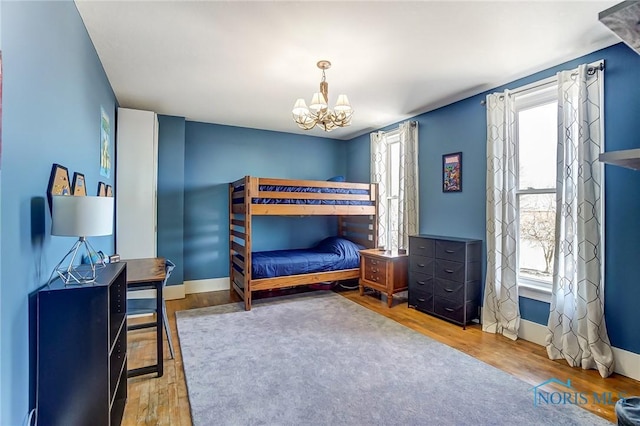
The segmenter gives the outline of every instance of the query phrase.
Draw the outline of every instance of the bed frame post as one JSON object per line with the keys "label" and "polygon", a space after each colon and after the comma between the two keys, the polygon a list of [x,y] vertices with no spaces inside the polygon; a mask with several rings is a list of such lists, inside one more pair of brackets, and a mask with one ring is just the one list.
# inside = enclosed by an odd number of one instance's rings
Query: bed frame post
{"label": "bed frame post", "polygon": [[254,190],[253,186],[257,191],[257,179],[249,176],[245,176],[244,192],[245,216],[245,250],[244,291],[244,302],[246,311],[251,310],[252,295],[251,282],[251,267],[252,263],[251,234],[252,233],[251,218],[252,213],[251,211],[252,199]]}
{"label": "bed frame post", "polygon": [[232,182],[229,185],[229,290],[230,296],[234,293],[233,282],[233,247],[234,237],[232,232],[234,228],[233,221],[234,217],[233,210],[233,196],[234,186]]}

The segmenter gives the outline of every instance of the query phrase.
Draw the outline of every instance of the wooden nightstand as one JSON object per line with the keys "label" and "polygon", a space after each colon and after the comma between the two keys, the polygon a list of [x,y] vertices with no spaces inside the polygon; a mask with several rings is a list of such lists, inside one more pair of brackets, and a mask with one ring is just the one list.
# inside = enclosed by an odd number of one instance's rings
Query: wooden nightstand
{"label": "wooden nightstand", "polygon": [[388,308],[392,306],[393,293],[394,294],[407,289],[407,284],[408,258],[407,254],[400,254],[396,251],[387,251],[376,249],[360,250],[360,267],[359,290],[361,297],[364,293],[364,288],[367,287],[383,292],[387,295]]}

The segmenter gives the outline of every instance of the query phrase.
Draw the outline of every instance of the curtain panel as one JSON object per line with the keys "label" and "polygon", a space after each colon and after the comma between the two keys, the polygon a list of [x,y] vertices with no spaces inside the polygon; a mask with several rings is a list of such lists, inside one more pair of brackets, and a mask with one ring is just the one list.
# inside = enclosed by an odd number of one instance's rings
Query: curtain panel
{"label": "curtain panel", "polygon": [[604,245],[603,218],[603,166],[598,159],[603,149],[603,73],[599,67],[581,65],[577,70],[558,72],[558,122],[556,244],[552,296],[546,343],[548,355],[551,359],[564,358],[572,366],[598,370],[603,378],[613,373],[614,359],[606,328],[604,313],[604,281],[603,277]]}
{"label": "curtain panel", "polygon": [[516,147],[515,132],[516,123],[515,108],[511,92],[489,94],[486,99],[487,117],[487,171],[486,180],[487,184],[486,201],[487,229],[487,268],[482,315],[482,331],[501,334],[513,340],[517,339],[520,319],[517,279],[517,260],[516,253],[517,231],[516,188]]}

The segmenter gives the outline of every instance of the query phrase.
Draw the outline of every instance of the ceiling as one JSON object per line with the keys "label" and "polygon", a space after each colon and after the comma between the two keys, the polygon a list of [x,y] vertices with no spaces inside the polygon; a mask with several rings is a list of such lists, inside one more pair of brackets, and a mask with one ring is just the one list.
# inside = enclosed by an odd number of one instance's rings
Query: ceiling
{"label": "ceiling", "polygon": [[[283,2],[279,1],[94,1],[77,0],[76,4],[115,93],[120,106],[184,117],[188,120],[344,139],[354,137],[484,91],[618,42],[618,38],[598,20],[598,13],[619,2],[615,1],[467,1],[416,2],[320,1]],[[315,65],[320,58],[330,60],[334,66],[326,72],[331,107],[340,93],[347,94],[354,110],[352,125],[327,133],[319,129],[308,131],[298,129],[292,119],[291,110],[296,99],[304,97],[307,103],[318,89],[322,73]]]}

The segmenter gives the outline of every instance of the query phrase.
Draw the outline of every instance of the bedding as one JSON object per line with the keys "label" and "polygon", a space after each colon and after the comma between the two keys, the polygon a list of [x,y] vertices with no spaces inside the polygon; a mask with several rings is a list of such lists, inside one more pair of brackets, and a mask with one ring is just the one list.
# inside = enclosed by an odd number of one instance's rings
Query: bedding
{"label": "bedding", "polygon": [[[283,198],[252,198],[252,203],[257,204],[298,204],[321,205],[373,205],[373,201],[347,200],[334,200],[300,199],[292,199],[286,198],[286,193],[312,193],[335,194],[368,195],[368,191],[364,189],[342,188],[323,188],[299,186],[259,185],[259,191],[283,192]],[[244,190],[244,186],[238,186],[234,191],[240,191]],[[235,200],[236,203],[242,202],[242,200]]]}
{"label": "bedding", "polygon": [[342,237],[330,237],[323,240],[313,247],[306,249],[284,250],[257,252],[252,253],[252,279],[275,277],[358,268],[359,264],[359,250],[364,248]]}

